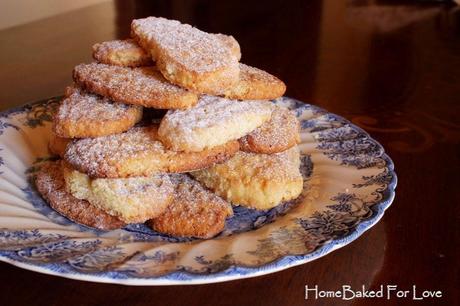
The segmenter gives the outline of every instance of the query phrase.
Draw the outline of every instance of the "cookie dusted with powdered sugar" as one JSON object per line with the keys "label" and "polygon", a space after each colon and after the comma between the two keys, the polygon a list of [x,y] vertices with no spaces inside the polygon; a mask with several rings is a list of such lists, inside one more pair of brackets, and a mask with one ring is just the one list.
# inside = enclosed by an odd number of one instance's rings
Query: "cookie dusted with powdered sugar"
{"label": "cookie dusted with powdered sugar", "polygon": [[[154,60],[149,53],[145,52],[133,39],[128,39],[124,40],[116,40],[99,43],[93,45],[93,58],[101,63],[112,65],[131,67],[151,66],[154,64]],[[223,43],[229,47],[234,55],[239,60],[241,56],[240,46],[234,37],[222,34],[213,34]]]}
{"label": "cookie dusted with powdered sugar", "polygon": [[110,215],[104,211],[92,205],[87,201],[78,199],[66,191],[62,170],[61,161],[50,163],[42,167],[36,175],[35,180],[36,187],[41,195],[50,205],[54,210],[73,221],[77,223],[103,230],[111,230],[123,227],[126,224],[116,217]]}
{"label": "cookie dusted with powdered sugar", "polygon": [[279,106],[275,106],[270,120],[266,122],[261,126],[250,133],[246,136],[240,139],[240,149],[243,151],[257,153],[270,154],[282,152],[296,145],[300,142],[300,125],[294,113],[287,109]]}
{"label": "cookie dusted with powdered sugar", "polygon": [[158,133],[160,140],[169,148],[174,151],[197,152],[217,146],[221,145],[229,141],[236,140],[249,133],[270,119],[272,108],[272,104],[267,101],[238,101],[212,96],[202,95],[197,105],[191,109],[185,110],[172,110],[168,111],[161,121]]}
{"label": "cookie dusted with powdered sugar", "polygon": [[125,40],[117,40],[107,41],[93,45],[92,49],[93,51],[93,58],[101,63],[112,65],[131,67],[149,66],[153,66],[153,61],[150,55],[141,48],[139,46],[133,39],[127,39]]}
{"label": "cookie dusted with powdered sugar", "polygon": [[232,214],[232,209],[230,204],[204,187],[194,180],[186,175],[180,174],[170,176],[175,186],[174,198],[163,214],[149,221],[148,224],[155,230],[162,233],[174,236],[204,238],[211,238],[221,232],[224,228],[226,218]]}
{"label": "cookie dusted with powdered sugar", "polygon": [[142,117],[142,106],[128,105],[114,102],[106,98],[94,94],[88,93],[74,86],[69,86],[65,91],[67,96],[61,102],[53,119],[53,131],[57,136],[65,138],[77,138],[96,137],[119,133],[127,130],[136,124]]}
{"label": "cookie dusted with powdered sugar", "polygon": [[178,109],[189,108],[196,104],[198,97],[196,94],[175,85],[171,84],[153,67],[149,67],[133,68],[94,63],[77,65],[74,69],[73,74],[74,81],[83,88],[89,91],[103,96],[117,102],[161,109]]}
{"label": "cookie dusted with powdered sugar", "polygon": [[67,147],[64,159],[77,170],[85,173],[92,177],[109,178],[119,178],[141,176],[148,176],[160,173],[168,173],[187,172],[208,167],[218,162],[223,162],[235,154],[239,149],[238,141],[231,141],[208,150],[190,153],[170,151],[158,140],[157,125],[149,127],[136,127],[124,133],[102,137],[82,139],[71,142]]}
{"label": "cookie dusted with powdered sugar", "polygon": [[[255,100],[275,99],[282,96],[286,90],[285,84],[278,78],[260,69],[239,63],[240,71],[238,81],[232,86],[225,89],[221,92],[215,92],[214,95],[221,95],[231,99],[248,100],[254,99]],[[105,42],[95,45],[100,50],[104,50],[104,56],[101,55],[97,56],[93,52],[93,57],[99,61],[106,64],[124,66],[143,66],[152,65],[152,63],[145,60],[145,53],[141,47],[132,40],[119,40],[115,41]],[[233,54],[239,59],[241,56],[239,44],[233,37],[222,34],[213,34],[217,37],[231,49]],[[151,59],[150,54],[147,59]],[[97,54],[103,53],[101,51]]]}
{"label": "cookie dusted with powdered sugar", "polygon": [[240,64],[240,73],[238,81],[235,85],[229,88],[224,94],[228,99],[251,100],[253,99],[258,100],[269,100],[281,97],[286,92],[286,86],[280,79],[260,69],[243,64]]}
{"label": "cookie dusted with powdered sugar", "polygon": [[156,61],[156,65],[166,79],[173,83],[200,93],[220,94],[237,83],[239,75],[238,59],[233,53],[232,49],[214,34],[209,34],[191,26],[177,21],[154,17],[133,20],[131,27],[131,34],[144,50],[148,50]]}
{"label": "cookie dusted with powdered sugar", "polygon": [[173,199],[174,187],[168,175],[158,175],[146,177],[122,178],[113,178],[109,179],[99,178],[92,179],[85,174],[73,169],[66,163],[63,169],[63,174],[67,191],[75,197],[82,200],[86,200],[93,205],[127,223],[140,223],[159,216],[164,212]]}
{"label": "cookie dusted with powdered sugar", "polygon": [[300,165],[300,157],[298,147],[294,147],[284,152],[273,154],[257,154],[240,151],[235,156],[224,163],[217,164],[209,168],[191,173],[200,183],[209,188],[218,195],[236,205],[241,205],[256,209],[264,210],[269,209],[285,201],[297,198],[301,194],[303,187],[303,179],[299,169]]}

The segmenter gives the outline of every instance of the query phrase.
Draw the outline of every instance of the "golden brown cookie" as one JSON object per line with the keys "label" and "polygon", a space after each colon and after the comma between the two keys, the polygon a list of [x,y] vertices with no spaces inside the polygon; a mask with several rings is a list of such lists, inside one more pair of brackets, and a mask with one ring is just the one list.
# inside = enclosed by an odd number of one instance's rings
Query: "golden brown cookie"
{"label": "golden brown cookie", "polygon": [[177,152],[166,149],[158,139],[158,127],[154,125],[149,127],[135,127],[125,133],[96,138],[91,138],[76,140],[68,145],[65,155],[65,160],[71,164],[75,169],[85,173],[92,177],[109,178],[117,178],[141,176],[148,176],[160,173],[186,172],[208,167],[215,163],[225,161],[236,153],[239,149],[238,141],[232,141],[208,150],[193,153]]}
{"label": "golden brown cookie", "polygon": [[279,98],[286,92],[286,85],[278,78],[262,70],[244,64],[240,64],[240,73],[238,82],[227,90],[224,95],[229,99],[250,100],[267,100]]}
{"label": "golden brown cookie", "polygon": [[246,136],[240,139],[240,149],[243,151],[257,153],[270,154],[282,152],[294,146],[300,142],[300,125],[294,113],[285,108],[276,105],[272,113],[271,119],[255,130]]}
{"label": "golden brown cookie", "polygon": [[[215,95],[223,95],[230,99],[249,100],[254,100],[275,99],[282,96],[286,90],[286,86],[281,80],[270,74],[262,70],[240,63],[240,72],[238,82],[224,92],[214,92]],[[106,64],[122,66],[131,66],[131,67],[152,65],[151,57],[145,53],[141,47],[133,40],[117,40],[96,44],[93,48],[98,50],[98,56],[93,53],[93,57],[100,62]],[[213,34],[232,50],[238,61],[241,57],[240,47],[237,41],[231,36],[220,34]],[[145,56],[151,60],[146,62]]]}
{"label": "golden brown cookie", "polygon": [[57,155],[62,158],[63,158],[67,146],[71,139],[57,136],[54,132],[51,132],[50,140],[49,141],[48,146],[49,150],[53,155]]}
{"label": "golden brown cookie", "polygon": [[[132,39],[127,39],[125,40],[115,40],[98,43],[93,46],[93,58],[102,63],[112,65],[131,67],[152,66],[153,62],[151,55],[146,52]],[[238,60],[241,58],[240,46],[234,37],[222,34],[213,34],[231,49],[232,53],[236,56]]]}
{"label": "golden brown cookie", "polygon": [[218,195],[236,205],[241,205],[256,209],[264,210],[274,207],[282,202],[297,198],[303,190],[303,179],[299,169],[300,165],[300,159],[298,147],[294,147],[284,152],[273,154],[262,154],[248,153],[240,151],[234,157],[223,163],[215,165],[209,168],[197,171],[191,173],[198,181],[215,192]]}
{"label": "golden brown cookie", "polygon": [[162,233],[174,236],[204,238],[210,238],[221,232],[224,228],[226,218],[232,214],[232,209],[230,204],[208,190],[204,188],[197,182],[186,175],[180,174],[170,176],[175,186],[175,195],[173,200],[164,213],[155,219],[149,221],[149,225],[155,230]]}
{"label": "golden brown cookie", "polygon": [[77,199],[65,190],[65,183],[62,172],[61,162],[59,161],[44,165],[37,174],[35,179],[36,187],[44,199],[49,203],[52,208],[61,214],[75,222],[88,226],[97,228],[103,230],[111,230],[123,227],[125,224],[117,218],[108,214],[102,210],[92,205],[88,201]]}
{"label": "golden brown cookie", "polygon": [[133,20],[131,27],[131,34],[144,50],[148,50],[156,61],[156,65],[166,79],[175,84],[200,93],[215,94],[220,94],[237,83],[239,75],[238,58],[234,55],[231,47],[213,34],[206,33],[186,24],[182,24],[177,21],[154,17]]}
{"label": "golden brown cookie", "polygon": [[93,45],[92,49],[93,51],[93,58],[101,63],[112,65],[131,67],[149,66],[153,66],[153,61],[150,55],[143,50],[133,39],[128,39],[124,40],[117,40],[107,41]]}
{"label": "golden brown cookie", "polygon": [[270,119],[271,113],[273,108],[271,103],[267,101],[237,101],[219,97],[203,95],[195,107],[185,110],[172,110],[168,111],[161,121],[158,132],[159,138],[165,146],[175,151],[197,152],[227,143],[229,141],[238,139],[249,133]]}
{"label": "golden brown cookie", "polygon": [[175,85],[171,84],[153,67],[130,68],[96,63],[78,65],[74,68],[73,75],[74,81],[83,88],[89,91],[103,96],[120,103],[139,105],[147,107],[166,109],[179,109],[188,108],[196,104],[198,97],[196,94]]}
{"label": "golden brown cookie", "polygon": [[53,119],[53,131],[57,136],[65,138],[79,138],[96,137],[119,133],[127,130],[136,124],[142,117],[142,107],[135,105],[129,105],[113,102],[106,98],[93,94],[88,93],[71,85],[66,91],[67,97],[62,100]]}
{"label": "golden brown cookie", "polygon": [[75,170],[66,164],[63,171],[66,186],[66,190],[79,199],[86,200],[95,206],[127,223],[140,223],[159,216],[164,212],[173,199],[174,190],[174,186],[168,175],[158,175],[147,177],[121,178],[111,178],[107,179],[101,178],[92,179],[85,174]]}

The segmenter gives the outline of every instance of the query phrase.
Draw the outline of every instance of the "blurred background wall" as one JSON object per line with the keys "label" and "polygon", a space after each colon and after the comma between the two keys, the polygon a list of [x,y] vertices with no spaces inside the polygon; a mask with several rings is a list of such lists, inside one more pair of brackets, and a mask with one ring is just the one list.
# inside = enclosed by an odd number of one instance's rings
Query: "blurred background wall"
{"label": "blurred background wall", "polygon": [[18,25],[27,23],[78,9],[87,7],[96,4],[111,1],[109,0],[83,0],[73,1],[69,0],[65,1],[61,0],[1,0],[0,3],[0,29],[3,29]]}

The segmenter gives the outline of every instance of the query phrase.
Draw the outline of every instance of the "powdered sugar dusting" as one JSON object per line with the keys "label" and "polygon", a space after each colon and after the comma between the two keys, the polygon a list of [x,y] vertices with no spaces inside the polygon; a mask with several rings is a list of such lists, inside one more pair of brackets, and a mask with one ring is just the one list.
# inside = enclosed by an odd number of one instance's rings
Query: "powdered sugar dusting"
{"label": "powdered sugar dusting", "polygon": [[256,114],[264,114],[271,113],[271,104],[267,101],[259,101],[253,100],[239,101],[213,96],[203,95],[195,107],[187,110],[172,110],[168,111],[164,118],[169,124],[185,131],[192,131],[197,128],[208,128],[217,124],[221,124],[226,121],[231,120],[241,114],[249,112]]}
{"label": "powdered sugar dusting", "polygon": [[295,115],[287,109],[282,107],[276,106],[272,114],[271,119],[245,137],[243,141],[255,145],[267,146],[280,148],[287,147],[291,144],[295,144],[299,137],[299,124]]}
{"label": "powdered sugar dusting", "polygon": [[117,40],[107,41],[93,45],[93,51],[97,52],[106,53],[110,52],[111,51],[120,51],[128,49],[137,49],[142,50],[133,39],[128,39],[124,40]]}
{"label": "powdered sugar dusting", "polygon": [[125,40],[117,40],[107,41],[93,45],[93,56],[98,62],[114,65],[126,66],[133,67],[153,65],[152,57],[147,53],[132,39],[127,39]]}
{"label": "powdered sugar dusting", "polygon": [[165,149],[161,143],[155,139],[155,133],[151,133],[148,128],[133,128],[127,132],[120,134],[94,138],[80,139],[69,144],[66,151],[65,158],[69,163],[91,176],[95,177],[105,173],[110,177],[116,176],[115,172],[118,164],[123,162],[131,157],[138,156],[145,154],[159,153],[163,153]]}
{"label": "powdered sugar dusting", "polygon": [[238,61],[231,48],[216,36],[202,31],[187,24],[182,24],[178,21],[154,17],[134,20],[132,23],[132,28],[133,32],[146,38],[151,46],[154,45],[161,52],[167,54],[189,70],[199,73],[210,72],[225,66],[236,64]]}
{"label": "powdered sugar dusting", "polygon": [[[201,206],[207,206],[211,205],[222,206],[226,208],[228,207],[229,203],[225,201],[215,194],[205,188],[199,183],[185,174],[171,174],[170,176],[171,180],[175,186],[175,194],[176,202],[182,202],[182,204],[175,208],[180,208],[185,205],[187,206],[187,210],[192,210],[199,211]],[[170,207],[173,209],[175,207]]]}
{"label": "powdered sugar dusting", "polygon": [[81,120],[88,121],[92,120],[103,121],[110,121],[122,119],[126,117],[126,113],[130,110],[138,110],[139,106],[128,105],[114,102],[109,99],[93,94],[88,93],[78,88],[74,88],[71,90],[65,90],[71,94],[62,101],[56,114],[56,120],[77,122]]}
{"label": "powdered sugar dusting", "polygon": [[[231,159],[224,164],[228,169],[228,173],[242,173],[244,167],[249,170],[251,174],[251,179],[255,179],[279,181],[285,181],[295,179],[300,176],[299,167],[300,169],[300,159],[299,150],[296,146],[286,151],[280,153],[270,154],[257,154],[240,151]],[[220,165],[216,165],[218,168]]]}
{"label": "powdered sugar dusting", "polygon": [[67,146],[64,159],[79,171],[87,174],[92,177],[111,178],[145,176],[161,173],[184,172],[205,168],[215,163],[225,161],[236,153],[239,148],[237,140],[206,151],[188,153],[182,152],[177,152],[166,149],[158,139],[157,126],[153,125],[148,127],[135,127],[124,133],[90,139],[82,139],[74,141]]}
{"label": "powdered sugar dusting", "polygon": [[255,79],[259,82],[263,82],[266,84],[277,84],[281,82],[279,79],[272,75],[267,72],[257,68],[253,67],[241,63],[239,64],[240,68],[240,81],[249,82],[250,82],[254,79]]}
{"label": "powdered sugar dusting", "polygon": [[164,213],[157,218],[152,220],[155,230],[169,234],[183,236],[191,236],[203,238],[208,238],[213,236],[223,230],[226,217],[232,214],[232,209],[230,204],[215,194],[203,187],[197,182],[186,175],[171,175],[171,179],[175,185],[175,195],[173,200]]}
{"label": "powdered sugar dusting", "polygon": [[142,105],[147,107],[168,108],[179,108],[188,107],[194,104],[197,99],[196,95],[184,89],[170,83],[153,67],[130,68],[96,63],[77,65],[74,69],[74,80],[86,89],[93,92],[110,98],[115,101],[124,103]]}
{"label": "powdered sugar dusting", "polygon": [[183,146],[195,150],[200,150],[207,146],[217,145],[232,140],[240,138],[253,130],[269,119],[272,111],[272,105],[267,101],[258,101],[254,100],[240,101],[213,96],[203,95],[195,107],[187,110],[169,110],[160,124],[159,133],[161,140],[166,142],[175,150],[180,150]]}

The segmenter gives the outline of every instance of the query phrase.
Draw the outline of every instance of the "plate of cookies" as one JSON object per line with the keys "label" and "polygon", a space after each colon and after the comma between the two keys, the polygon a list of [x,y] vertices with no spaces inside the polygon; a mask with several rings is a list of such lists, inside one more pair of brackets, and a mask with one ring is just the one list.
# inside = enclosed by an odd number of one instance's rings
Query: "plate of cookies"
{"label": "plate of cookies", "polygon": [[0,113],[0,260],[29,270],[81,280],[132,285],[166,285],[211,283],[251,277],[271,273],[311,261],[348,244],[378,222],[392,202],[397,179],[391,159],[386,155],[382,146],[361,129],[343,118],[318,107],[284,96],[286,86],[281,80],[265,71],[240,63],[241,53],[237,40],[230,35],[208,33],[177,21],[154,17],[132,20],[130,39],[97,43],[92,48],[94,62],[79,64],[73,70],[73,83],[66,88],[62,96],[36,102]]}

